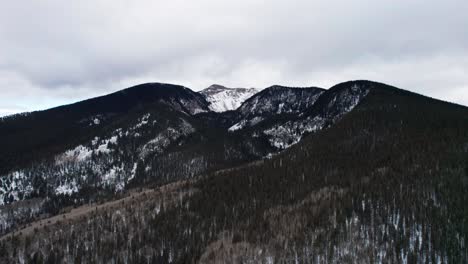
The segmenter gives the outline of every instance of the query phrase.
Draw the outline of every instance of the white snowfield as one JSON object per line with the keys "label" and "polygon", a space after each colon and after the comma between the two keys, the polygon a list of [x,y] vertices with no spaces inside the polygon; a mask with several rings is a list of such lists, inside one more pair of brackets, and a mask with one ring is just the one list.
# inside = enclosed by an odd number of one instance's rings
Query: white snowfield
{"label": "white snowfield", "polygon": [[255,94],[259,92],[259,90],[254,88],[228,88],[223,86],[217,85],[213,85],[201,91],[200,93],[205,96],[206,100],[210,103],[209,107],[211,111],[218,112],[223,112],[227,111],[234,110],[240,107],[242,103]]}

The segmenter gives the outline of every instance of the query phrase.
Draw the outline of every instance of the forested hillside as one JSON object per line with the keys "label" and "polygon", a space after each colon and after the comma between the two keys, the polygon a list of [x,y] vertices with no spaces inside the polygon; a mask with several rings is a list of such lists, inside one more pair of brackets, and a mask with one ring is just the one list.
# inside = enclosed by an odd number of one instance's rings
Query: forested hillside
{"label": "forested hillside", "polygon": [[[2,262],[51,263],[73,262],[90,263],[374,263],[464,263],[468,258],[468,121],[468,108],[432,99],[382,84],[364,81],[342,83],[329,89],[299,116],[276,116],[272,125],[271,119],[252,125],[266,131],[273,126],[301,128],[298,124],[306,123],[320,128],[299,133],[299,140],[283,151],[254,162],[219,171],[208,171],[190,179],[166,186],[155,185],[152,192],[76,218],[64,216],[62,222],[45,227],[39,226],[30,234],[17,233],[0,241],[0,254]],[[233,136],[250,135],[256,131],[240,129],[226,134]],[[230,122],[219,121],[227,129]],[[204,120],[209,120],[211,114],[207,113]],[[262,142],[269,143],[267,136]]]}

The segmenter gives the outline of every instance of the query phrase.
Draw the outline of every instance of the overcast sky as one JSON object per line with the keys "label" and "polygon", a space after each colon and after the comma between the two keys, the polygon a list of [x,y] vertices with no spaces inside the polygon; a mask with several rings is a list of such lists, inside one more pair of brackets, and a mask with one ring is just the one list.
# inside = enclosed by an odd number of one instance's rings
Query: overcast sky
{"label": "overcast sky", "polygon": [[344,0],[340,1],[286,0],[271,1],[247,0],[228,1],[212,0],[182,1],[174,0],[122,1],[118,0],[40,1],[3,1],[0,10],[0,115],[47,108],[111,92],[144,82],[166,82],[184,85],[196,91],[215,83],[233,87],[253,87],[262,88],[275,84],[299,86],[319,86],[327,88],[337,83],[353,79],[368,79],[383,82],[437,98],[468,105],[468,0],[429,0]]}

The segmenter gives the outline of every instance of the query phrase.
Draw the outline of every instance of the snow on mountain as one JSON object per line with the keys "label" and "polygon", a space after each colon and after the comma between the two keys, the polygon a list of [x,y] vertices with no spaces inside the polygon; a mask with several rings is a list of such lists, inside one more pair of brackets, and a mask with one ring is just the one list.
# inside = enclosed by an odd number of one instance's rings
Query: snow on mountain
{"label": "snow on mountain", "polygon": [[313,105],[318,98],[325,90],[317,87],[298,88],[275,85],[265,89],[249,99],[239,108],[239,112],[245,117],[249,117],[263,115],[271,115],[287,113],[299,113]]}
{"label": "snow on mountain", "polygon": [[311,111],[307,117],[294,120],[290,120],[284,123],[275,125],[268,129],[262,132],[269,137],[270,144],[278,149],[285,149],[299,142],[304,134],[318,131],[324,128],[329,124],[330,125],[334,123],[344,115],[354,109],[369,92],[369,87],[364,85],[352,84],[348,87],[339,87],[330,89],[323,97],[317,99],[314,103],[319,104],[312,106]]}
{"label": "snow on mountain", "polygon": [[[139,162],[145,169],[153,158],[161,154],[170,146],[196,131],[188,119],[174,116],[167,119],[148,113],[142,113],[139,117],[121,127],[115,127],[80,144],[70,145],[70,148],[48,160],[0,174],[0,205],[6,204],[34,197],[42,185],[58,195],[70,195],[80,191],[83,186],[91,185],[111,190],[120,191],[135,177]],[[277,86],[268,88],[246,100],[249,96],[258,90],[252,89],[232,89],[216,86],[212,86],[201,93],[212,99],[210,108],[220,112],[235,108],[245,101],[236,111],[230,120],[232,123],[227,128],[230,133],[243,133],[248,127],[253,138],[261,136],[267,139],[272,147],[281,150],[299,142],[303,135],[320,130],[334,123],[345,114],[350,111],[367,95],[369,88],[365,85],[349,82],[326,91],[318,88],[290,88]],[[172,110],[183,104],[185,115],[196,110],[208,109],[205,101],[205,108],[194,99],[193,102],[182,104],[171,103]],[[89,120],[96,126],[104,124],[105,116],[94,114],[85,119],[84,127],[89,127]],[[193,165],[186,171],[194,171]]]}
{"label": "snow on mountain", "polygon": [[[56,195],[70,195],[80,191],[83,187],[91,184],[112,190],[119,191],[123,190],[130,180],[135,177],[138,162],[144,162],[148,156],[153,157],[161,153],[171,144],[184,137],[195,132],[195,128],[183,118],[179,118],[172,121],[158,122],[154,116],[148,113],[139,118],[129,127],[121,128],[111,131],[104,137],[96,137],[88,142],[83,143],[55,156],[52,161],[45,161],[38,164],[5,174],[0,174],[0,206],[32,197],[35,190],[34,182],[46,182],[50,189],[54,190]],[[132,155],[126,151],[130,146],[133,148]]]}
{"label": "snow on mountain", "polygon": [[231,132],[245,128],[254,126],[271,117],[285,114],[294,116],[299,115],[311,107],[325,90],[317,87],[301,88],[286,87],[276,85],[265,89],[251,97],[242,104],[237,111],[239,114],[239,120],[227,130]]}
{"label": "snow on mountain", "polygon": [[229,88],[219,85],[214,84],[200,92],[206,99],[210,103],[209,107],[212,111],[219,112],[223,112],[237,109],[242,103],[255,94],[259,92],[259,90],[254,88]]}
{"label": "snow on mountain", "polygon": [[[279,150],[285,149],[299,142],[302,138],[304,134],[316,132],[334,123],[344,115],[349,112],[367,95],[369,88],[365,85],[359,85],[356,83],[350,83],[327,90],[315,87],[307,88],[295,88],[279,86],[273,86],[266,89],[253,96],[244,102],[238,110],[239,114],[239,119],[227,129],[230,132],[235,132],[247,128],[252,128],[263,121],[262,128],[262,134],[266,136],[271,146]],[[286,119],[277,118],[282,115],[287,115]],[[258,131],[254,130],[254,134],[258,135]]]}

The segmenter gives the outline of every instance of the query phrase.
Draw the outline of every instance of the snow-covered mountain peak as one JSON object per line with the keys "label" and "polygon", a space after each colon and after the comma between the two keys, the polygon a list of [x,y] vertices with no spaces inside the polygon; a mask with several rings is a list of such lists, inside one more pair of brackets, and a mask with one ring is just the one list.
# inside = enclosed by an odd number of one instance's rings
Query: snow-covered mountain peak
{"label": "snow-covered mountain peak", "polygon": [[222,85],[217,84],[213,84],[207,88],[201,91],[204,93],[215,93],[223,91],[227,89],[234,89],[232,88],[228,88]]}
{"label": "snow-covered mountain peak", "polygon": [[228,88],[221,85],[214,84],[209,87],[201,91],[200,92],[210,104],[209,107],[212,111],[219,112],[223,112],[237,109],[242,103],[255,94],[259,92],[259,90],[254,88]]}

